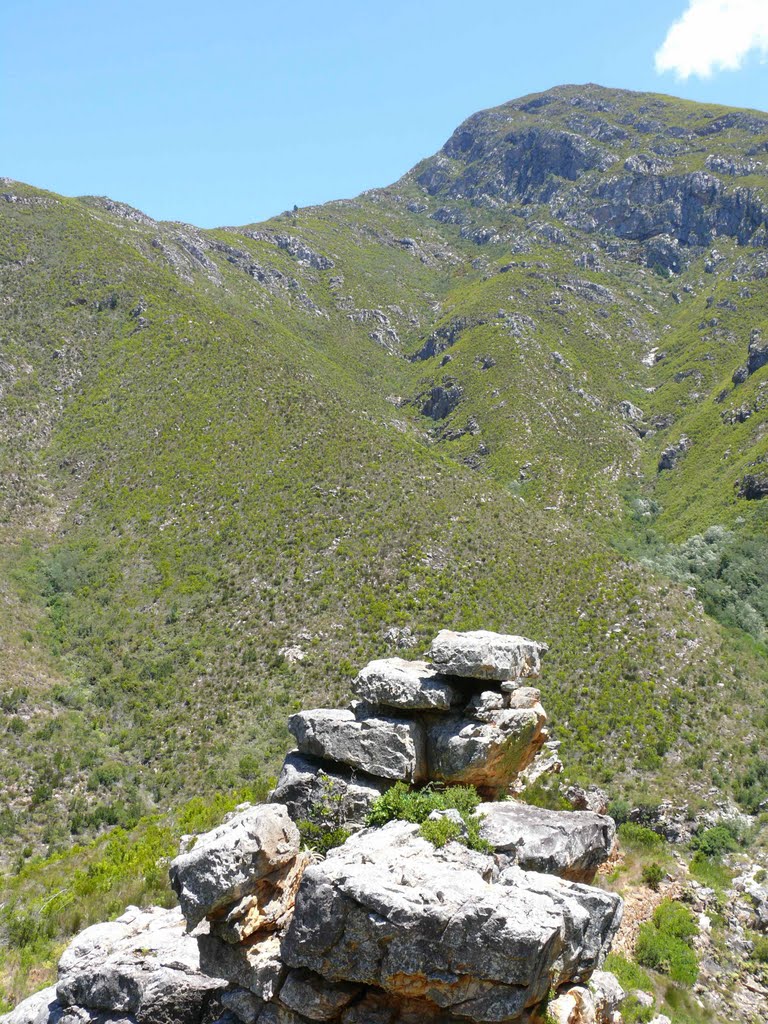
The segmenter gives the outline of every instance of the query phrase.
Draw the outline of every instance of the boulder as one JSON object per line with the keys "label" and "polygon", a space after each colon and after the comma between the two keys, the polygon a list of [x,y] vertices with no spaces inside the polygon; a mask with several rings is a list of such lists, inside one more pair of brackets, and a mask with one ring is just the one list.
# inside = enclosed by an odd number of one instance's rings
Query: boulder
{"label": "boulder", "polygon": [[182,915],[178,909],[152,908],[146,912],[133,907],[114,922],[92,926],[76,937],[61,956],[56,996],[62,1007],[80,1007],[88,1010],[131,1016],[140,1024],[204,1024],[226,983],[223,978],[201,969],[196,940],[186,934]]}
{"label": "boulder", "polygon": [[612,818],[586,811],[553,811],[512,801],[480,804],[476,813],[483,818],[480,828],[481,836],[503,857],[525,869],[553,874],[572,881],[592,882],[599,866],[607,860],[615,839],[615,825]]}
{"label": "boulder", "polygon": [[496,791],[506,788],[519,772],[531,762],[547,738],[545,726],[546,716],[542,707],[538,704],[531,708],[496,710],[483,721],[454,718],[430,724],[427,728],[427,752],[430,779],[454,783],[472,784],[485,791]]}
{"label": "boulder", "polygon": [[346,826],[364,821],[375,799],[389,787],[390,783],[378,778],[304,755],[296,750],[286,756],[275,790],[270,796],[270,800],[285,805],[291,818],[296,822],[307,820],[320,823],[334,816]]}
{"label": "boulder", "polygon": [[197,939],[201,969],[207,973],[223,978],[231,983],[247,990],[266,1002],[276,994],[285,975],[285,969],[281,957],[279,936],[274,932],[254,936],[237,945],[229,943],[212,934],[200,934]]}
{"label": "boulder", "polygon": [[207,916],[220,915],[233,903],[254,892],[260,880],[292,861],[299,850],[300,836],[284,805],[266,804],[247,808],[215,829],[199,837],[194,847],[174,860],[169,869],[171,884],[179,899],[182,911],[191,929]]}
{"label": "boulder", "polygon": [[255,890],[232,906],[226,913],[225,917],[210,922],[210,931],[229,943],[239,943],[259,932],[279,930],[285,926],[293,912],[295,896],[304,871],[311,861],[311,854],[302,851],[290,862],[274,870],[271,874],[258,879]]}
{"label": "boulder", "polygon": [[498,878],[494,858],[451,843],[438,850],[418,835],[418,825],[392,821],[381,829],[362,831],[306,871],[297,897],[297,909],[283,943],[283,958],[290,966],[307,968],[333,981],[348,981],[375,986],[398,998],[426,1001],[456,1016],[484,1022],[518,1019],[544,998],[551,987],[572,981],[585,981],[599,964],[620,921],[620,897],[551,877],[508,868]]}
{"label": "boulder", "polygon": [[449,711],[453,707],[466,702],[466,696],[424,661],[407,661],[397,657],[370,662],[358,675],[352,684],[352,691],[368,704],[413,710]]}
{"label": "boulder", "polygon": [[443,629],[432,642],[429,652],[435,670],[445,675],[502,681],[538,676],[540,669],[540,655],[547,650],[547,646],[519,636],[505,635],[483,630],[461,633]]}
{"label": "boulder", "polygon": [[242,1024],[256,1024],[264,1004],[263,1000],[246,989],[236,987],[227,989],[221,996],[221,1004]]}
{"label": "boulder", "polygon": [[62,1009],[61,1005],[56,1001],[56,986],[51,986],[32,995],[17,1005],[10,1013],[0,1016],[0,1024],[46,1024],[58,1022]]}
{"label": "boulder", "polygon": [[427,777],[423,726],[417,722],[399,718],[380,716],[357,716],[350,710],[316,709],[295,714],[289,720],[288,726],[302,753],[339,762],[381,778],[412,782],[425,781]]}
{"label": "boulder", "polygon": [[330,982],[304,967],[290,971],[280,991],[279,998],[280,1002],[290,1009],[314,1021],[331,1021],[336,1019],[340,1013],[363,990],[360,985],[347,982]]}

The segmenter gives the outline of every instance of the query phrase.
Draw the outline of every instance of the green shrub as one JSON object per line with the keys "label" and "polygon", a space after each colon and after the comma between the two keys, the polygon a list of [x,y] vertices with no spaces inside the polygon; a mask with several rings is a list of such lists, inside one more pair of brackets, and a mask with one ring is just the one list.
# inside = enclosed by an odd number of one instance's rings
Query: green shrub
{"label": "green shrub", "polygon": [[642,880],[654,891],[658,891],[659,885],[665,875],[663,868],[655,861],[650,864],[643,867],[642,872]]}
{"label": "green shrub", "polygon": [[614,819],[617,827],[628,821],[628,817],[631,810],[631,805],[625,798],[616,798],[610,802],[606,812]]}
{"label": "green shrub", "polygon": [[461,824],[446,817],[442,817],[433,820],[429,819],[423,822],[420,828],[420,833],[422,837],[430,842],[436,847],[440,848],[450,841],[462,842],[462,834],[463,830]]}
{"label": "green shrub", "polygon": [[756,962],[762,964],[768,964],[768,936],[762,935],[755,935],[753,938],[753,951],[751,955],[751,959]]}
{"label": "green shrub", "polygon": [[638,962],[644,966],[669,975],[673,981],[690,986],[694,984],[698,976],[698,958],[688,941],[697,934],[698,928],[691,912],[680,904],[666,899],[654,912],[653,920],[640,926],[635,952]]}
{"label": "green shrub", "polygon": [[[481,820],[473,815],[480,802],[480,798],[474,787],[462,786],[440,788],[430,785],[420,790],[410,789],[404,782],[398,782],[375,801],[365,821],[370,826],[380,826],[391,820],[402,820],[422,825],[421,835],[441,846],[451,839],[455,839],[472,849],[488,853],[492,848],[480,835]],[[458,823],[452,823],[458,834],[448,834],[455,831],[441,823],[450,819],[427,822],[429,815],[435,810],[457,809],[463,819],[466,831],[465,837]],[[438,843],[432,837],[437,837]]]}
{"label": "green shrub", "polygon": [[604,969],[614,974],[625,991],[636,989],[650,991],[654,988],[650,976],[636,963],[617,953],[611,952],[606,959]]}
{"label": "green shrub", "polygon": [[657,849],[663,845],[664,839],[658,834],[646,826],[630,822],[623,822],[618,829],[618,835],[620,840],[625,846],[647,850]]}
{"label": "green shrub", "polygon": [[717,858],[728,852],[734,852],[739,849],[739,839],[742,831],[727,822],[707,829],[693,837],[690,844],[693,849],[699,851],[704,855],[711,858]]}
{"label": "green shrub", "polygon": [[702,884],[717,890],[721,890],[727,888],[733,876],[732,872],[716,859],[709,858],[697,850],[689,866],[689,872],[691,876]]}
{"label": "green shrub", "polygon": [[645,1006],[640,1002],[636,996],[629,994],[621,1004],[621,1013],[624,1024],[648,1024],[656,1014],[656,1009],[652,1006]]}
{"label": "green shrub", "polygon": [[328,827],[305,819],[297,822],[298,828],[303,846],[324,855],[331,849],[343,845],[352,833],[342,826]]}

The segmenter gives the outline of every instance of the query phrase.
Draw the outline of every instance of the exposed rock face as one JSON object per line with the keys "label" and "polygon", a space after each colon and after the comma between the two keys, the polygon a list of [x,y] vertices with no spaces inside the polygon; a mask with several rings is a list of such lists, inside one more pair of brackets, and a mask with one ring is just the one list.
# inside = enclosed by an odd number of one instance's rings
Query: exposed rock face
{"label": "exposed rock face", "polygon": [[621,901],[616,896],[510,867],[499,874],[493,859],[452,844],[439,851],[418,836],[418,826],[393,821],[378,831],[361,833],[306,872],[297,901],[296,912],[282,948],[286,963],[311,969],[333,980],[353,980],[408,998],[425,998],[459,1016],[478,1021],[516,1020],[545,997],[550,987],[585,977],[595,969],[619,922]]}
{"label": "exposed rock face", "polygon": [[249,807],[199,840],[191,851],[180,856],[174,861],[171,871],[171,883],[178,897],[184,915],[192,928],[207,916],[213,915],[254,892],[258,882],[279,868],[292,863],[299,849],[299,832],[282,805]]}
{"label": "exposed rock face", "polygon": [[546,716],[540,704],[530,708],[497,710],[488,721],[468,721],[463,718],[437,722],[428,729],[427,742],[430,777],[437,780],[454,783],[472,784],[483,790],[499,790],[509,785],[512,779],[531,762],[547,737],[544,727]]}
{"label": "exposed rock face", "polygon": [[685,454],[691,446],[690,440],[684,435],[676,444],[671,445],[663,450],[659,458],[658,465],[658,470],[660,471],[673,469],[678,462]]}
{"label": "exposed rock face", "polygon": [[1,1018],[4,1024],[170,1024],[211,1024],[220,1011],[219,997],[226,985],[224,980],[201,970],[197,942],[187,934],[180,911],[155,908],[144,912],[132,907],[112,923],[93,925],[75,938],[60,959],[58,984],[25,1000],[11,1014]]}
{"label": "exposed rock face", "polygon": [[375,799],[388,788],[390,782],[347,768],[292,752],[286,758],[271,799],[286,806],[293,821],[311,820],[319,807],[325,807],[332,802],[337,810],[339,819],[348,823],[363,822]]}
{"label": "exposed rock face", "polygon": [[358,719],[352,711],[324,709],[296,713],[289,720],[288,727],[296,739],[300,751],[305,754],[340,762],[387,779],[400,779],[412,782],[425,781],[427,777],[424,731],[421,725],[416,721],[382,716]]}
{"label": "exposed rock face", "polygon": [[738,496],[747,500],[758,500],[768,496],[768,471],[761,473],[752,473],[746,474],[736,483],[736,487]]}
{"label": "exposed rock face", "polygon": [[432,643],[429,653],[434,666],[444,675],[503,681],[519,679],[538,675],[540,671],[540,655],[547,647],[522,637],[499,634],[484,630],[461,633],[443,629]]}
{"label": "exposed rock face", "polygon": [[493,852],[475,852],[466,846],[473,831],[455,808],[432,813],[457,825],[459,838],[438,849],[420,835],[420,825],[399,821],[357,832],[325,857],[301,850],[296,820],[306,818],[331,828],[362,822],[373,800],[396,780],[475,783],[483,792],[505,792],[547,737],[539,690],[524,682],[538,671],[542,645],[520,637],[483,632],[464,634],[441,632],[431,648],[437,664],[389,659],[370,663],[353,684],[362,700],[346,711],[319,709],[294,715],[289,723],[301,749],[288,755],[270,804],[241,808],[173,861],[169,873],[188,926],[178,910],[131,911],[115,923],[89,928],[73,942],[60,961],[58,986],[23,1003],[3,1024],[467,1024],[541,1024],[547,1000],[568,1024],[575,1006],[591,1014],[578,1024],[608,1024],[612,987],[584,985],[602,964],[621,919],[621,898],[586,884],[609,853],[614,833],[612,820],[590,812],[551,812],[511,802],[481,804],[481,831]]}
{"label": "exposed rock face", "polygon": [[373,661],[361,671],[352,684],[353,693],[370,704],[413,710],[449,711],[466,700],[466,695],[437,673],[428,663],[421,661],[411,662],[396,658]]}
{"label": "exposed rock face", "polygon": [[476,812],[484,818],[481,827],[481,835],[500,854],[522,868],[553,874],[572,881],[591,883],[599,866],[607,860],[615,840],[615,824],[610,817],[589,812],[552,811],[510,801],[506,802],[481,804]]}

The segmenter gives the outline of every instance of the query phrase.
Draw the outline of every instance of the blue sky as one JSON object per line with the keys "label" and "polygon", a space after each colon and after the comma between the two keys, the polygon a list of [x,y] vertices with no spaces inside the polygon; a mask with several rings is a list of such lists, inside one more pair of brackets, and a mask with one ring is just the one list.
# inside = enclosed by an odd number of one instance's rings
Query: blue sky
{"label": "blue sky", "polygon": [[0,173],[66,194],[106,194],[137,206],[156,218],[184,220],[204,226],[249,223],[293,206],[352,196],[367,188],[391,183],[421,158],[437,150],[463,118],[479,109],[558,84],[591,81],[610,86],[664,92],[706,101],[768,109],[768,0],[650,0],[638,5],[606,0],[460,3],[453,0],[391,0],[387,2],[223,0],[218,6],[193,0],[98,0],[5,0],[0,41]]}

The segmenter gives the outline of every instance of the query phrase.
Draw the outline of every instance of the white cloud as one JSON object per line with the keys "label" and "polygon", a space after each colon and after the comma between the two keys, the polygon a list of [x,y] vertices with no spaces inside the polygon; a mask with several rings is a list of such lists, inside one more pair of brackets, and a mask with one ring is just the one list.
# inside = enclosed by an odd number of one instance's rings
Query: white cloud
{"label": "white cloud", "polygon": [[739,69],[748,53],[756,50],[764,59],[768,58],[768,0],[689,0],[688,8],[679,19],[672,24],[662,45],[655,55],[656,72],[674,71],[679,78],[688,78],[693,75],[708,77],[715,71]]}

